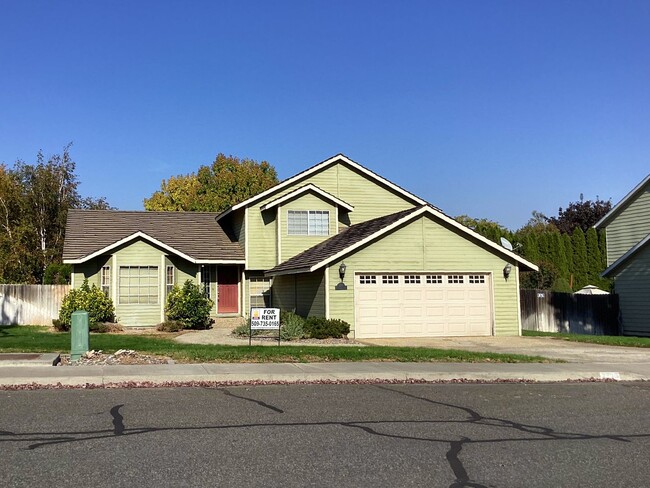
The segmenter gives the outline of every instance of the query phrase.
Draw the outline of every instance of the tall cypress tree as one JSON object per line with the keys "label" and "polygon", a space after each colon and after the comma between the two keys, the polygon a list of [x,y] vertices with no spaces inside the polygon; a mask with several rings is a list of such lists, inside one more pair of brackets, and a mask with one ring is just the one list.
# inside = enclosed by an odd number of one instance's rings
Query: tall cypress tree
{"label": "tall cypress tree", "polygon": [[605,230],[598,231],[599,239],[599,244],[601,255],[601,265],[604,270],[607,266],[607,251],[606,238],[606,234]]}
{"label": "tall cypress tree", "polygon": [[586,242],[584,233],[580,227],[576,227],[571,237],[573,248],[573,266],[574,282],[573,289],[577,290],[587,285],[588,275],[588,268]]}
{"label": "tall cypress tree", "polygon": [[589,283],[599,286],[600,282],[600,274],[603,270],[602,265],[601,254],[596,230],[592,227],[590,227],[587,232],[586,237],[587,265],[587,275]]}
{"label": "tall cypress tree", "polygon": [[552,233],[552,244],[554,252],[554,262],[557,269],[561,278],[568,280],[569,276],[569,270],[564,243],[562,236],[558,233]]}

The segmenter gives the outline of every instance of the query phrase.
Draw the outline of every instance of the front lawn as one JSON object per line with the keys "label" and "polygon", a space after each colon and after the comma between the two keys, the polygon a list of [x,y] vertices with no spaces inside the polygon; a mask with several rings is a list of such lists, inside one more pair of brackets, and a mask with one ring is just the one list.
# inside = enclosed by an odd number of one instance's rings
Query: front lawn
{"label": "front lawn", "polygon": [[[386,361],[409,362],[498,362],[507,363],[530,362],[549,362],[545,357],[511,354],[484,353],[456,350],[447,350],[423,348],[368,346],[361,347],[339,346],[326,347],[318,346],[238,346],[181,344],[170,339],[143,335],[113,334],[90,334],[90,348],[110,353],[123,349],[131,349],[141,353],[168,356],[180,362],[317,362],[340,361]],[[0,326],[0,352],[45,352],[70,353],[70,333],[50,333],[45,327],[25,326]]]}
{"label": "front lawn", "polygon": [[557,339],[570,341],[590,343],[614,346],[637,347],[645,348],[650,347],[650,338],[625,336],[604,336],[586,335],[558,333],[531,331],[523,330],[523,336],[537,336],[550,337]]}

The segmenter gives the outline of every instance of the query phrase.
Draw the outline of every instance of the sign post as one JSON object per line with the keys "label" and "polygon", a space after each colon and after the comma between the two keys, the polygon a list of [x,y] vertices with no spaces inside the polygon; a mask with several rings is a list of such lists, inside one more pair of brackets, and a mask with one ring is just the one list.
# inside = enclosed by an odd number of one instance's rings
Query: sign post
{"label": "sign post", "polygon": [[250,313],[249,345],[252,345],[252,330],[271,330],[278,329],[278,345],[280,345],[280,308],[251,308]]}

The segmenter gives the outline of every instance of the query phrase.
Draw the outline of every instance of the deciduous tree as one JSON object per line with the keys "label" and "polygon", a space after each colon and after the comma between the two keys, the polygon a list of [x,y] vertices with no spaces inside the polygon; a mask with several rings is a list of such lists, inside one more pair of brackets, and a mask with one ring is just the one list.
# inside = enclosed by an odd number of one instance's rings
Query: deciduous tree
{"label": "deciduous tree", "polygon": [[220,153],[216,157],[214,162],[208,166],[202,165],[196,173],[174,176],[167,180],[162,181],[160,190],[155,192],[150,198],[145,198],[144,203],[145,210],[156,211],[206,211],[219,212],[269,188],[278,182],[276,170],[266,161],[259,162],[249,159],[241,159]]}

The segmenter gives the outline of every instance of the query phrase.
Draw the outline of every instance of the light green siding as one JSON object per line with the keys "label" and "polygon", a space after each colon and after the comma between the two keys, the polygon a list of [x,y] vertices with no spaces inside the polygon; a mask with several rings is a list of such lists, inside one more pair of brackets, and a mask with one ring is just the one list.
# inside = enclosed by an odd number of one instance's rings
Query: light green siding
{"label": "light green siding", "polygon": [[273,281],[272,294],[273,305],[284,310],[294,311],[299,315],[306,317],[311,316],[325,317],[325,282],[323,270],[308,274],[288,275],[275,277]]}
{"label": "light green siding", "polygon": [[[322,197],[311,194],[303,194],[298,198],[283,205],[278,209],[280,214],[280,248],[278,264],[323,241],[336,234],[338,227],[335,206],[323,200]],[[329,235],[325,236],[288,235],[288,212],[291,210],[308,210],[329,211]]]}
{"label": "light green siding", "polygon": [[95,285],[99,288],[101,285],[100,280],[101,275],[100,271],[103,266],[110,265],[110,255],[102,255],[104,256],[99,256],[87,262],[73,265],[72,275],[72,282],[75,288],[78,288],[82,286],[84,279],[88,279],[89,286]]}
{"label": "light green siding", "polygon": [[650,245],[646,245],[643,249],[637,252],[621,270],[615,274],[615,291],[619,296],[623,333],[627,335],[637,335],[650,336]]}
{"label": "light green siding", "polygon": [[230,218],[231,223],[234,236],[237,241],[240,245],[242,249],[245,249],[246,230],[245,225],[245,210],[241,209],[233,213]]}
{"label": "light green siding", "polygon": [[618,213],[611,222],[606,227],[607,249],[607,262],[609,266],[650,233],[650,188],[648,188]]}
{"label": "light green siding", "polygon": [[519,335],[519,318],[517,276],[518,270],[516,261],[509,261],[513,268],[510,278],[506,281],[502,271],[507,261],[503,258],[486,249],[483,244],[471,241],[429,217],[424,216],[387,235],[381,239],[342,259],[347,267],[345,281],[348,290],[336,290],[340,260],[331,264],[329,274],[329,316],[347,321],[354,330],[354,279],[355,273],[366,272],[372,273],[409,271],[416,272],[478,272],[491,273],[493,293],[493,312],[495,319],[494,329],[496,335]]}
{"label": "light green siding", "polygon": [[[246,237],[248,241],[247,269],[269,269],[278,264],[277,233],[277,208],[262,212],[259,207],[310,183],[346,202],[354,207],[353,212],[340,212],[339,221],[344,225],[350,225],[410,208],[416,205],[404,196],[370,179],[365,175],[347,166],[343,163],[338,163],[316,173],[311,174],[276,193],[250,206],[247,211]],[[311,246],[310,241],[306,241],[303,250]],[[295,252],[299,249],[294,246],[290,252]],[[284,214],[281,220],[285,220]]]}

